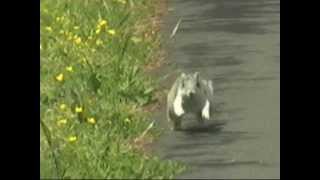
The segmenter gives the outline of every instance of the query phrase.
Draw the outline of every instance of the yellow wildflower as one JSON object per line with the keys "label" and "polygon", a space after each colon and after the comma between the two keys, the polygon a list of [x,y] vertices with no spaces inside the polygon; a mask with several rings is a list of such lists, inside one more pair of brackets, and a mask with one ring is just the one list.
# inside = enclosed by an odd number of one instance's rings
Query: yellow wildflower
{"label": "yellow wildflower", "polygon": [[66,109],[66,104],[62,104],[58,107],[62,110]]}
{"label": "yellow wildflower", "polygon": [[108,33],[111,35],[115,35],[116,33],[114,29],[110,29],[109,31],[108,29]]}
{"label": "yellow wildflower", "polygon": [[89,118],[88,117],[87,122],[91,124],[95,124],[96,122],[97,121],[93,118]]}
{"label": "yellow wildflower", "polygon": [[72,66],[68,66],[67,68],[66,66],[66,70],[70,72],[73,72],[73,67]]}
{"label": "yellow wildflower", "polygon": [[77,139],[77,137],[75,136],[69,136],[68,141],[71,142],[75,142]]}
{"label": "yellow wildflower", "polygon": [[122,4],[126,4],[126,0],[118,0],[116,1]]}
{"label": "yellow wildflower", "polygon": [[75,111],[76,113],[80,113],[83,112],[83,108],[81,107],[75,107]]}
{"label": "yellow wildflower", "polygon": [[101,32],[101,28],[97,28],[96,33],[97,34],[99,34]]}
{"label": "yellow wildflower", "polygon": [[52,27],[48,26],[44,28],[49,32],[52,32],[52,30],[53,32]]}
{"label": "yellow wildflower", "polygon": [[73,41],[77,44],[80,44],[81,43],[81,39],[82,38],[78,37]]}
{"label": "yellow wildflower", "polygon": [[83,57],[82,60],[83,63],[86,63],[87,61],[85,57]]}
{"label": "yellow wildflower", "polygon": [[65,125],[67,123],[67,119],[62,119],[57,121],[57,125],[60,126]]}
{"label": "yellow wildflower", "polygon": [[81,27],[78,26],[74,26],[74,29],[77,30]]}
{"label": "yellow wildflower", "polygon": [[99,46],[103,44],[103,41],[99,39],[97,40],[96,41],[96,45]]}
{"label": "yellow wildflower", "polygon": [[64,20],[64,16],[60,16],[62,17],[56,17],[56,21],[59,22]]}
{"label": "yellow wildflower", "polygon": [[98,27],[102,27],[107,26],[107,21],[105,20],[100,20],[98,24]]}
{"label": "yellow wildflower", "polygon": [[127,117],[124,121],[127,123],[131,122],[130,121],[129,117],[128,119]]}
{"label": "yellow wildflower", "polygon": [[60,74],[56,76],[56,80],[60,82],[64,80],[64,76],[63,73],[60,73]]}

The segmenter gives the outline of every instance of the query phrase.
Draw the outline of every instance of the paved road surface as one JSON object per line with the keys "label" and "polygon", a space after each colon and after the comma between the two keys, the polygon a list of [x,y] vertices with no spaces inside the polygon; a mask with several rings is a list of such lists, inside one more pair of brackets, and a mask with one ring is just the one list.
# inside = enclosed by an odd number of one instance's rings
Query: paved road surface
{"label": "paved road surface", "polygon": [[[186,71],[199,71],[206,77],[213,80],[215,88],[216,106],[215,120],[227,123],[220,129],[209,127],[199,132],[171,132],[167,130],[156,146],[158,153],[164,158],[182,161],[190,165],[191,169],[176,178],[280,178],[280,36],[280,0],[171,0],[169,4],[170,13],[167,22],[167,27],[172,29],[180,17],[182,22],[171,47],[169,60],[177,63],[178,67]],[[160,113],[161,121],[166,122],[164,113]]]}

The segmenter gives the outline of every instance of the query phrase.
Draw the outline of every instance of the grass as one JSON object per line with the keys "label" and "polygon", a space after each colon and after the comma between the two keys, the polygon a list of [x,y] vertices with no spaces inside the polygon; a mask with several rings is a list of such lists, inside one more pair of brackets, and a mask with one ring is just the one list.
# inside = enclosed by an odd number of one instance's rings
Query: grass
{"label": "grass", "polygon": [[[139,149],[135,148],[133,141],[143,133],[150,123],[148,114],[142,111],[143,107],[154,100],[155,81],[144,73],[143,69],[153,58],[159,47],[159,35],[153,32],[149,18],[154,15],[153,0],[47,0],[41,2],[40,14],[41,33],[40,52],[41,63],[40,74],[40,89],[41,93],[40,110],[41,127],[40,134],[40,173],[42,178],[149,178],[172,178],[184,169],[182,165],[176,162],[162,160]],[[154,137],[158,132],[154,128],[145,137]]]}

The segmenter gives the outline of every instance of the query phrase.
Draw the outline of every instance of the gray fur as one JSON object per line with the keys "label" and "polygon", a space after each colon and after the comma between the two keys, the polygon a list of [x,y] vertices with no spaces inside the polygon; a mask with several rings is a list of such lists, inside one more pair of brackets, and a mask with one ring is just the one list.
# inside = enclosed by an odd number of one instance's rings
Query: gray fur
{"label": "gray fur", "polygon": [[[187,113],[191,113],[195,114],[201,124],[205,120],[210,120],[212,117],[213,109],[213,105],[212,101],[213,97],[213,86],[211,80],[207,80],[201,79],[199,72],[196,72],[192,74],[187,74],[183,73],[177,78],[169,92],[167,98],[167,117],[168,121],[173,123],[173,130],[181,129],[181,119],[183,115]],[[206,104],[209,105],[209,109],[206,109],[210,112],[203,113],[204,108]],[[203,115],[206,114],[209,118],[205,116]]]}

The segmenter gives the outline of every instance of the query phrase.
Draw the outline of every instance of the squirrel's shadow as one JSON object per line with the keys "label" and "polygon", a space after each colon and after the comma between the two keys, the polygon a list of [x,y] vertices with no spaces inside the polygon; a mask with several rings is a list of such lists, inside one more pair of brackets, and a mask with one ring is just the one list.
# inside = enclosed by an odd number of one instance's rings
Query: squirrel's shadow
{"label": "squirrel's shadow", "polygon": [[204,124],[196,123],[196,124],[194,123],[190,125],[184,127],[180,130],[179,131],[187,134],[202,133],[212,133],[214,134],[220,132],[223,128],[226,123],[226,121],[221,121],[211,120],[213,121],[209,121],[202,123]]}

